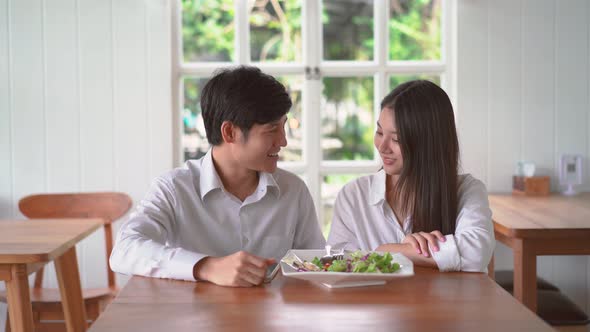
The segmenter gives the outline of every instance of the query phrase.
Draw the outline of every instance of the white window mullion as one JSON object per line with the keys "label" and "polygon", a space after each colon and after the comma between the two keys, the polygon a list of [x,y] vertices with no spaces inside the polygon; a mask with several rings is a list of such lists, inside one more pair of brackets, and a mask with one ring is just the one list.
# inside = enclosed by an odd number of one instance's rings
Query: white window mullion
{"label": "white window mullion", "polygon": [[303,101],[306,106],[306,110],[303,115],[305,128],[305,135],[303,138],[303,144],[304,148],[303,155],[304,160],[307,165],[307,170],[306,175],[309,180],[308,186],[320,215],[321,217],[321,191],[320,164],[322,159],[321,138],[321,116],[320,112],[321,84],[321,80],[307,80],[304,86]]}
{"label": "white window mullion", "polygon": [[[380,104],[381,101],[389,91],[388,76],[384,71],[379,71],[374,77],[374,103],[373,101],[374,109],[374,122],[376,123],[379,118],[380,113],[381,109]],[[373,145],[373,152],[374,150],[373,159],[376,160],[380,160],[377,148]],[[376,124],[373,125],[376,126]]]}
{"label": "white window mullion", "polygon": [[183,128],[182,123],[182,110],[184,102],[183,85],[183,81],[182,77],[183,73],[182,67],[183,61],[182,20],[182,6],[179,0],[171,2],[171,41],[172,45],[171,56],[172,63],[171,78],[172,96],[171,101],[172,105],[173,137],[173,165],[178,166],[182,164],[184,156],[183,152],[182,139]]}
{"label": "white window mullion", "polygon": [[375,172],[381,167],[381,163],[378,161],[374,161],[369,160],[365,161],[323,161],[321,168],[321,174],[325,175],[332,174],[343,174],[366,173],[370,173]]}
{"label": "white window mullion", "polygon": [[[235,63],[227,62],[213,62],[209,63],[186,63],[182,65],[180,72],[184,73],[185,75],[199,77],[209,77],[218,69],[224,67],[229,67],[235,65]],[[289,63],[287,64],[265,63],[251,63],[251,65],[256,66],[266,73],[274,76],[289,75],[296,75],[304,73],[304,66],[301,64],[293,64]]]}
{"label": "white window mullion", "polygon": [[447,92],[453,105],[457,106],[457,82],[456,78],[457,60],[457,19],[457,0],[449,0],[447,1],[442,1],[442,5],[441,50],[441,54],[442,60],[445,66],[445,70],[441,77],[441,85]]}
{"label": "white window mullion", "polygon": [[283,161],[279,161],[278,166],[280,168],[289,171],[293,173],[302,174],[306,172],[307,171],[307,167],[305,163],[304,162],[294,161],[289,161],[287,162]]}
{"label": "white window mullion", "polygon": [[445,63],[442,61],[438,61],[434,60],[430,61],[409,61],[388,61],[387,65],[386,70],[391,73],[410,74],[418,73],[422,74],[435,73],[441,73],[445,71]]}
{"label": "white window mullion", "polygon": [[388,36],[387,11],[387,4],[385,0],[374,0],[374,41],[375,39],[374,47],[375,61],[378,66],[380,70],[384,70],[387,63],[388,53],[388,44],[389,44],[387,40]]}
{"label": "white window mullion", "polygon": [[310,33],[309,37],[311,44],[314,48],[307,51],[310,57],[310,64],[317,66],[321,64],[323,56],[323,27],[321,19],[322,17],[323,4],[323,0],[303,0],[308,8],[308,12],[312,15],[307,20],[306,24],[310,27],[309,33]]}
{"label": "white window mullion", "polygon": [[250,63],[259,68],[264,72],[274,76],[289,75],[301,75],[304,71],[304,65],[301,63],[284,63],[262,62]]}
{"label": "white window mullion", "polygon": [[249,30],[249,15],[248,0],[237,0],[234,2],[235,10],[235,35],[234,39],[236,62],[241,65],[249,64],[250,60],[250,53]]}
{"label": "white window mullion", "polygon": [[217,69],[234,65],[234,63],[228,62],[204,62],[200,63],[183,63],[181,66],[181,71],[184,75],[188,76],[199,77],[210,77]]}
{"label": "white window mullion", "polygon": [[[303,160],[307,167],[306,176],[308,180],[307,184],[317,209],[318,218],[321,223],[322,217],[321,192],[320,163],[322,158],[321,141],[321,115],[320,111],[321,87],[321,80],[307,77],[304,82],[304,90],[302,96],[303,106],[303,124],[304,128],[303,147]],[[321,34],[321,1],[313,0],[307,0],[303,2],[303,9],[302,17],[304,21],[302,25],[303,43],[304,41],[303,56],[304,66],[310,68],[319,68],[322,41]]]}
{"label": "white window mullion", "polygon": [[[374,53],[376,57],[376,61],[379,69],[375,76],[374,103],[374,116],[375,122],[378,118],[380,113],[380,102],[387,93],[389,89],[387,69],[389,38],[388,20],[389,14],[388,1],[382,0],[376,0],[374,4],[375,20],[375,48]],[[374,160],[379,160],[377,148],[373,147],[374,153]]]}
{"label": "white window mullion", "polygon": [[390,61],[383,65],[379,65],[375,63],[371,62],[339,61],[328,61],[322,63],[322,75],[333,77],[358,76],[364,76],[371,75],[380,71],[391,74],[400,74],[404,75],[413,74],[442,74],[445,70],[445,64],[440,61]]}
{"label": "white window mullion", "polygon": [[371,75],[379,71],[379,67],[376,63],[372,61],[368,62],[354,61],[323,61],[322,64],[321,71],[324,76],[335,77],[358,76],[364,76]]}

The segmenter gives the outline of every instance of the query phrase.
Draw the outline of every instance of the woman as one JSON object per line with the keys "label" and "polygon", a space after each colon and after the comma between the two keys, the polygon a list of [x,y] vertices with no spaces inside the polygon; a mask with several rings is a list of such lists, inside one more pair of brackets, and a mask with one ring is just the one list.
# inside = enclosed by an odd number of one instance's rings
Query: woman
{"label": "woman", "polygon": [[329,244],[345,242],[347,249],[355,249],[400,252],[412,260],[416,265],[434,267],[442,271],[485,271],[493,253],[495,242],[486,189],[483,183],[470,175],[458,175],[459,148],[452,106],[446,93],[433,82],[418,80],[401,84],[383,99],[374,142],[383,163],[383,168],[375,174],[356,179],[344,186],[337,196],[332,226],[328,239]]}

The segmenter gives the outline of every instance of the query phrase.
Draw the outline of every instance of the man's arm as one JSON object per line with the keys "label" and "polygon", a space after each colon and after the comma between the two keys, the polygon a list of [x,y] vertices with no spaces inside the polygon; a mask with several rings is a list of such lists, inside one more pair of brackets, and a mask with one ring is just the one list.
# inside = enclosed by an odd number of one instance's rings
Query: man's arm
{"label": "man's arm", "polygon": [[224,257],[214,257],[180,248],[167,246],[167,240],[173,230],[182,231],[176,223],[174,211],[179,207],[176,203],[174,189],[162,179],[157,179],[148,193],[125,224],[119,231],[117,240],[110,258],[110,266],[115,272],[162,278],[167,278],[193,281],[198,280],[208,281],[225,286],[239,286],[246,287],[260,284],[264,280],[267,265],[272,264],[275,260],[262,258],[244,252],[240,252]]}
{"label": "man's arm", "polygon": [[176,205],[174,190],[164,179],[159,178],[154,181],[148,193],[118,232],[117,240],[110,258],[110,265],[113,271],[125,274],[132,274],[153,277],[186,280],[194,280],[193,273],[193,266],[207,255],[179,248],[170,247],[166,244],[176,222],[174,211]]}
{"label": "man's arm", "polygon": [[298,199],[299,205],[298,209],[301,213],[301,217],[295,222],[297,222],[293,245],[294,245],[294,249],[323,249],[326,242],[319,225],[315,208],[311,195],[305,184],[302,184],[303,187]]}

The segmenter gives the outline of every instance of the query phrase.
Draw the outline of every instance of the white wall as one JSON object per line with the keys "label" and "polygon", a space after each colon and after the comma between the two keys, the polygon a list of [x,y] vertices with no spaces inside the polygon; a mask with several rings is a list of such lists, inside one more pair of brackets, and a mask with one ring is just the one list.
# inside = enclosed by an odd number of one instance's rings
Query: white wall
{"label": "white wall", "polygon": [[[22,217],[17,210],[18,199],[30,193],[44,192],[118,190],[129,193],[135,201],[142,197],[153,177],[172,167],[172,123],[170,81],[170,3],[165,0],[96,1],[92,0],[0,0],[0,218]],[[104,256],[104,235],[99,231],[77,246],[83,286],[100,287],[106,285],[106,260]],[[55,271],[51,267],[46,276],[46,284],[56,286]],[[0,331],[4,330],[5,306],[0,307]]]}
{"label": "white wall", "polygon": [[[463,168],[486,182],[490,192],[510,192],[512,176],[517,160],[533,160],[546,174],[557,180],[556,165],[561,153],[578,153],[584,155],[586,190],[590,189],[590,164],[588,160],[590,153],[590,53],[590,0],[561,1],[557,0],[499,0],[495,1],[475,0],[460,0],[458,7],[458,84],[457,117],[463,156]],[[538,258],[538,273],[555,283],[586,312],[590,312],[590,259],[586,256],[550,256]],[[512,268],[512,253],[505,246],[499,245],[496,255],[497,268]],[[553,180],[552,189],[560,189]]]}
{"label": "white wall", "polygon": [[[120,190],[129,193],[136,201],[141,198],[152,178],[172,166],[172,119],[170,95],[170,4],[165,0],[94,1],[90,0],[0,0],[0,218],[22,217],[15,208],[19,198],[33,192],[60,191]],[[590,127],[590,53],[590,0],[504,0],[500,1],[458,0],[458,93],[457,108],[464,169],[485,181],[492,192],[510,191],[510,180],[516,160],[533,160],[551,175],[555,175],[556,158],[563,152],[578,152],[586,157],[586,183],[589,183]],[[539,272],[562,288],[577,303],[590,312],[590,259],[586,257],[545,257],[539,260]],[[90,287],[106,285],[103,234],[97,232],[78,247],[83,285]],[[510,251],[500,246],[497,255],[497,266],[511,267]],[[46,282],[56,285],[54,271],[48,271]],[[3,328],[5,311],[3,306],[0,310],[0,332]]]}

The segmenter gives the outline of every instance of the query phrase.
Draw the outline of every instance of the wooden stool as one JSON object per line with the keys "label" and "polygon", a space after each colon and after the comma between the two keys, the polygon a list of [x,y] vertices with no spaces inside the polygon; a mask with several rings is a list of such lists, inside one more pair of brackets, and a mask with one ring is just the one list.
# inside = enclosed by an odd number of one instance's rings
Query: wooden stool
{"label": "wooden stool", "polygon": [[590,323],[590,320],[587,314],[582,310],[566,296],[562,292],[551,290],[538,290],[538,305],[537,314],[548,323],[555,326],[574,325],[585,325]]}
{"label": "wooden stool", "polygon": [[[556,286],[541,278],[537,278],[537,315],[551,325],[556,326],[582,326],[590,323],[589,316],[559,290]],[[495,281],[508,292],[513,293],[513,271],[502,270],[495,272]]]}
{"label": "wooden stool", "polygon": [[[513,280],[513,271],[509,270],[500,270],[495,272],[495,281],[503,288],[507,291],[511,293],[513,292],[514,285]],[[550,290],[559,291],[558,287],[545,280],[541,278],[537,277],[537,290]]]}

